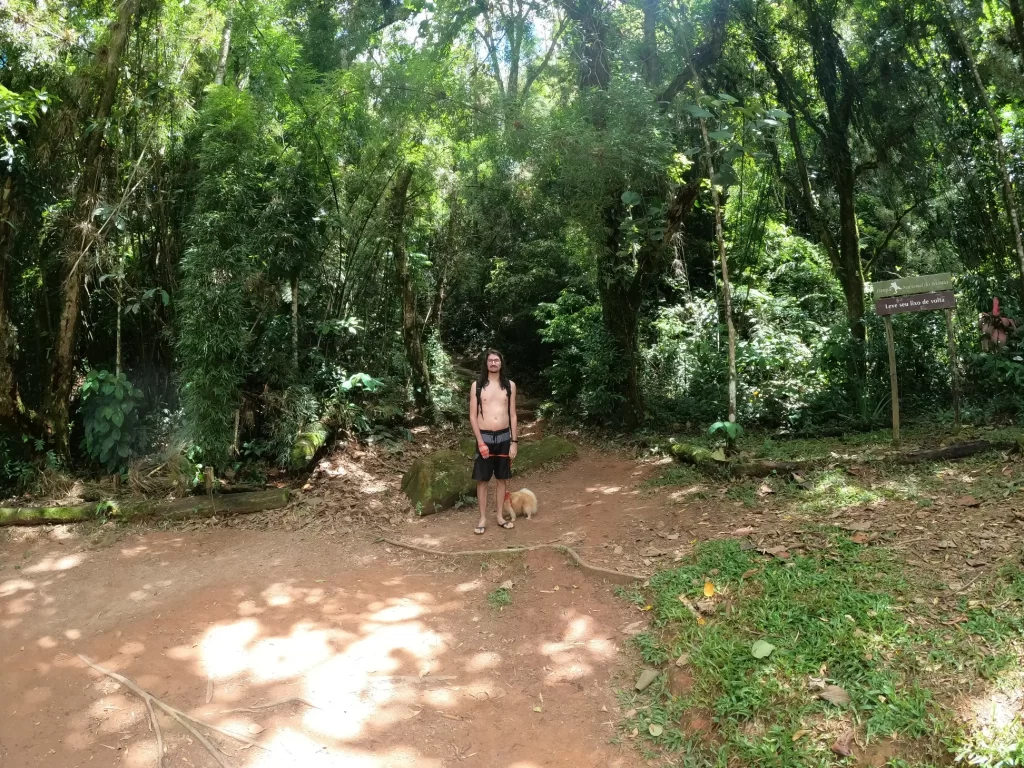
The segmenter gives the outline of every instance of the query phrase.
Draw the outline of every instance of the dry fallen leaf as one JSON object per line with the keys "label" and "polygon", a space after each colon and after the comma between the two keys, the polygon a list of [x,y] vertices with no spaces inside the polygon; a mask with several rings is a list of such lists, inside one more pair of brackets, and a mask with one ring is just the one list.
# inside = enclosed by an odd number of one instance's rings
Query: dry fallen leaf
{"label": "dry fallen leaf", "polygon": [[637,635],[643,633],[645,622],[643,621],[636,621],[627,625],[621,629],[621,633],[628,635]]}
{"label": "dry fallen leaf", "polygon": [[688,653],[682,653],[679,657],[675,662],[676,667],[681,667],[686,666],[689,662],[689,658],[690,658]]}
{"label": "dry fallen leaf", "polygon": [[954,500],[954,504],[958,506],[971,507],[975,507],[980,505],[980,501],[976,500],[973,496],[963,496]]}
{"label": "dry fallen leaf", "polygon": [[850,531],[867,531],[871,529],[872,525],[871,521],[862,521],[860,522],[854,522],[838,526],[839,528]]}
{"label": "dry fallen leaf", "polygon": [[851,698],[848,692],[840,686],[832,685],[828,685],[819,693],[819,697],[837,706],[846,706],[851,702]]}
{"label": "dry fallen leaf", "polygon": [[506,590],[511,590],[514,585],[512,580],[506,580],[501,584],[499,588]]}
{"label": "dry fallen leaf", "polygon": [[539,706],[535,706],[533,709],[534,712],[538,713],[542,713],[542,708]]}
{"label": "dry fallen leaf", "polygon": [[852,730],[847,730],[836,739],[830,750],[835,754],[844,757],[848,757],[853,754],[852,745],[854,734]]}
{"label": "dry fallen leaf", "polygon": [[798,730],[793,734],[792,738],[792,742],[794,742],[811,732],[808,730]]}
{"label": "dry fallen leaf", "polygon": [[636,691],[643,691],[658,677],[660,673],[658,670],[650,669],[644,669],[641,673],[634,687]]}
{"label": "dry fallen leaf", "polygon": [[249,733],[255,735],[261,733],[265,728],[257,724],[253,723],[248,725],[247,729]]}
{"label": "dry fallen leaf", "polygon": [[871,533],[859,532],[850,537],[851,542],[856,544],[865,545],[877,539],[879,534],[875,533]]}
{"label": "dry fallen leaf", "polygon": [[754,532],[755,528],[747,526],[735,529],[731,535],[736,536],[743,536],[748,535]]}
{"label": "dry fallen leaf", "polygon": [[714,584],[710,581],[706,581],[704,585],[703,592],[704,596],[708,598],[714,596],[715,592],[715,588]]}
{"label": "dry fallen leaf", "polygon": [[757,495],[763,497],[767,495],[775,493],[775,491],[766,483],[762,483],[758,489]]}
{"label": "dry fallen leaf", "polygon": [[651,723],[648,727],[648,730],[652,737],[656,737],[662,735],[663,731],[663,726],[655,723]]}
{"label": "dry fallen leaf", "polygon": [[777,546],[775,547],[758,549],[757,551],[762,554],[775,556],[780,559],[790,559],[790,554],[785,546]]}

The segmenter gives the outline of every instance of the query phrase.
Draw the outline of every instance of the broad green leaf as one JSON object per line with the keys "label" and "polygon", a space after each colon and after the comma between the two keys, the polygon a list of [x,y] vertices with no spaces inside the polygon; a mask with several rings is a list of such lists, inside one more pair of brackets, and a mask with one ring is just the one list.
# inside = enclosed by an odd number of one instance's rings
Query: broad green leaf
{"label": "broad green leaf", "polygon": [[694,104],[684,104],[683,108],[691,117],[699,119],[705,119],[713,117],[713,114],[701,106]]}
{"label": "broad green leaf", "polygon": [[118,410],[114,410],[111,419],[116,426],[121,427],[124,422],[124,415],[122,411]]}
{"label": "broad green leaf", "polygon": [[642,200],[641,196],[637,193],[633,191],[627,191],[622,194],[621,198],[623,203],[628,206],[635,206],[640,204]]}
{"label": "broad green leaf", "polygon": [[653,737],[657,737],[663,735],[663,726],[655,723],[651,723],[648,728],[649,732]]}
{"label": "broad green leaf", "polygon": [[721,129],[709,132],[709,138],[718,141],[728,141],[732,139],[734,135],[734,132],[728,129]]}
{"label": "broad green leaf", "polygon": [[751,652],[754,657],[759,659],[768,657],[775,649],[776,647],[764,640],[757,640],[752,644]]}
{"label": "broad green leaf", "polygon": [[722,187],[728,187],[739,183],[739,178],[732,166],[728,164],[722,164],[714,175],[711,180],[714,185]]}

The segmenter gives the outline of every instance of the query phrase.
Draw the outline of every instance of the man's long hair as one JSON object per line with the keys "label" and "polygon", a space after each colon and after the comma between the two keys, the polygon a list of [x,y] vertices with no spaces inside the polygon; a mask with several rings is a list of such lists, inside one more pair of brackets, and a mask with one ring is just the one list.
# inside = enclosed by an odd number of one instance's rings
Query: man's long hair
{"label": "man's long hair", "polygon": [[478,412],[482,416],[482,402],[481,395],[483,388],[487,386],[489,382],[489,373],[487,364],[488,358],[492,355],[499,357],[501,364],[499,372],[499,387],[506,391],[507,395],[511,398],[511,388],[510,381],[506,372],[505,363],[503,355],[497,349],[487,349],[484,353],[482,359],[481,372],[477,381],[476,393]]}

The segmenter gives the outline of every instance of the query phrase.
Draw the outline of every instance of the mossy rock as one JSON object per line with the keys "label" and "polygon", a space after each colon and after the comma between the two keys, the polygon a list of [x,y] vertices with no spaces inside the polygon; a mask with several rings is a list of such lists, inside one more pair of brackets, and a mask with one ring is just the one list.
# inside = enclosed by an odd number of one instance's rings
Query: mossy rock
{"label": "mossy rock", "polygon": [[521,443],[514,464],[514,472],[519,473],[524,472],[556,462],[574,458],[578,452],[577,447],[569,441],[559,436],[549,436],[538,441]]}
{"label": "mossy rock", "polygon": [[[402,488],[420,515],[429,515],[454,505],[461,497],[474,494],[476,484],[472,477],[472,460],[476,454],[476,445],[473,437],[460,440],[460,451],[439,451],[417,459],[403,477]],[[514,467],[515,475],[549,464],[573,457],[577,454],[577,446],[559,436],[550,436],[538,441],[521,443]]]}
{"label": "mossy rock", "polygon": [[328,431],[325,425],[318,421],[316,421],[306,426],[297,436],[290,451],[289,467],[294,470],[300,470],[306,467],[325,444],[328,437]]}
{"label": "mossy rock", "polygon": [[464,495],[473,493],[476,484],[471,478],[472,464],[465,455],[457,451],[441,450],[416,459],[403,477],[401,486],[419,515],[429,515],[451,506]]}

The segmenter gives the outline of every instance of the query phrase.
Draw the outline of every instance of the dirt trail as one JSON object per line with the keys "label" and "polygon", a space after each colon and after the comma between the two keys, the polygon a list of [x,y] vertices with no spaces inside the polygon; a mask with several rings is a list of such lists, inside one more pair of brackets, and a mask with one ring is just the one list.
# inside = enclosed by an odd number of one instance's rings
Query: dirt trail
{"label": "dirt trail", "polygon": [[[474,766],[513,768],[640,766],[634,750],[609,744],[620,718],[612,687],[626,683],[621,628],[641,616],[606,585],[588,578],[553,551],[461,561],[411,553],[375,543],[371,531],[352,525],[332,536],[210,528],[202,531],[128,533],[115,542],[93,547],[73,529],[10,532],[0,551],[0,652],[7,663],[0,684],[0,767],[71,768],[75,766],[155,766],[156,746],[142,701],[84,666],[78,653],[124,675],[180,710],[260,739],[272,752],[216,738],[232,768],[343,766],[354,768]],[[475,512],[465,509],[396,525],[388,534],[429,546],[457,549],[553,540],[570,541],[589,559],[622,569],[642,565],[637,556],[612,554],[628,534],[630,553],[640,545],[633,533],[644,514],[665,514],[664,503],[644,495],[636,486],[647,472],[635,463],[589,452],[564,469],[515,481],[514,487],[530,486],[542,501],[539,515],[507,532],[491,523],[484,537],[472,535]],[[213,759],[184,731],[162,717],[168,766],[214,766]],[[492,607],[486,596],[505,580],[513,580],[511,606]],[[305,698],[318,708],[293,703],[254,712],[224,712],[293,697]]]}

